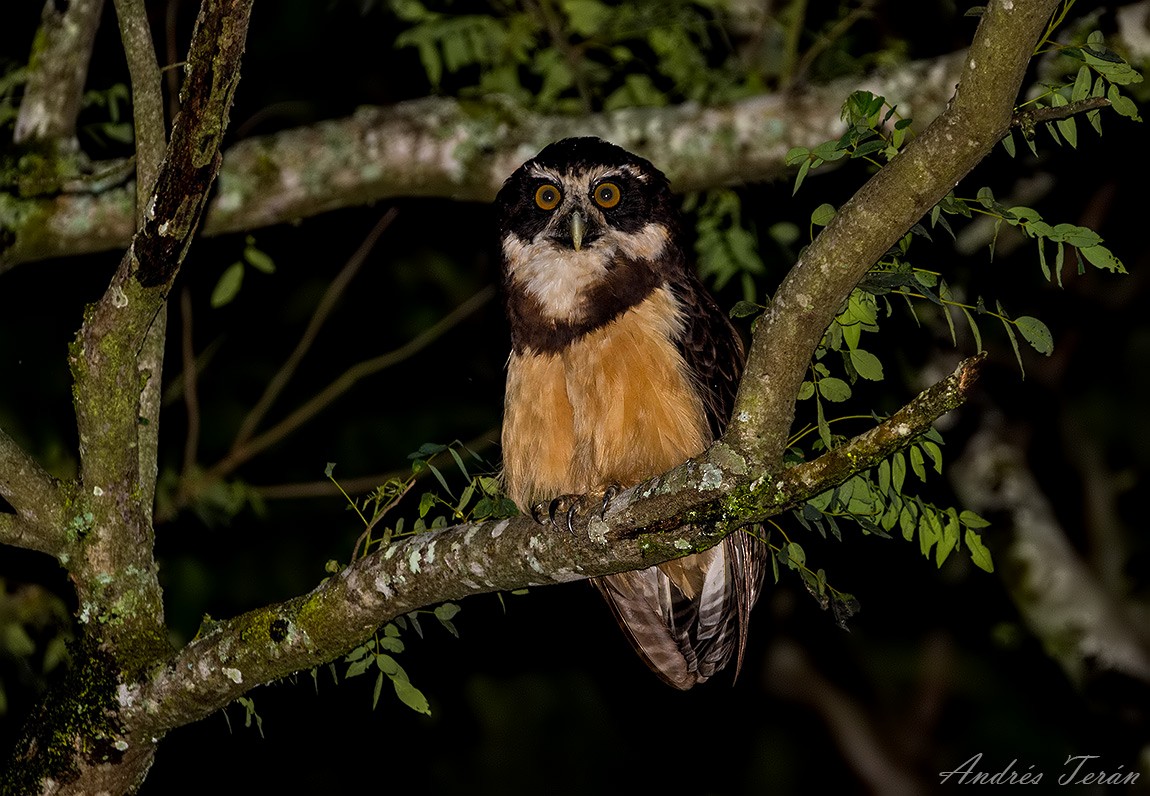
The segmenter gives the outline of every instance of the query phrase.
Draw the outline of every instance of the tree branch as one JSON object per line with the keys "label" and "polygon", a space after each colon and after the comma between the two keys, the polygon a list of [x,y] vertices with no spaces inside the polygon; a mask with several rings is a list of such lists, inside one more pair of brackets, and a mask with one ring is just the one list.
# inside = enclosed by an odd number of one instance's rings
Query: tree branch
{"label": "tree branch", "polygon": [[[581,117],[545,116],[491,102],[486,105],[443,98],[427,98],[383,108],[363,108],[350,117],[240,141],[227,152],[219,179],[219,190],[205,216],[203,234],[214,235],[298,220],[331,210],[403,196],[439,196],[471,201],[491,201],[507,174],[549,142],[570,135],[600,135],[649,158],[668,174],[677,191],[772,179],[787,173],[784,156],[793,145],[814,146],[839,135],[841,102],[852,90],[863,88],[883,95],[923,123],[939,114],[952,92],[964,56],[960,53],[915,63],[860,81],[855,78],[784,94],[757,96],[723,106],[682,105],[662,108],[634,108]],[[0,204],[0,227],[11,231],[10,239],[0,238],[0,272],[22,262],[124,247],[131,237],[132,191],[126,185],[98,196],[70,194],[35,200],[16,199]]]}
{"label": "tree branch", "polygon": [[362,379],[401,362],[417,353],[495,297],[495,287],[487,286],[408,342],[394,350],[352,366],[322,390],[268,430],[234,448],[222,459],[210,468],[204,476],[207,481],[225,476],[241,464],[282,439],[350,389]]}
{"label": "tree branch", "polygon": [[190,644],[122,698],[129,722],[157,735],[215,712],[253,687],[336,658],[390,619],[425,606],[478,594],[583,579],[649,566],[710,547],[736,528],[781,513],[836,485],[895,452],[926,431],[935,419],[964,401],[975,380],[981,356],[963,361],[951,376],[927,390],[885,422],[815,461],[789,469],[778,479],[763,479],[720,441],[702,457],[617,495],[604,515],[579,515],[574,535],[540,524],[527,516],[457,526],[403,538],[352,563],[305,595],[222,622],[208,622]]}
{"label": "tree branch", "polygon": [[[1150,684],[1150,656],[1136,626],[1071,546],[1054,510],[1025,463],[1025,454],[1006,441],[992,421],[988,423],[972,438],[960,459],[951,467],[951,480],[964,505],[984,515],[1005,514],[1003,525],[1011,531],[1005,551],[996,555],[1003,564],[998,568],[1025,623],[1074,684],[1100,701],[1124,704],[1135,694],[1145,695]],[[1131,689],[1132,680],[1142,685]]]}
{"label": "tree branch", "polygon": [[381,236],[390,226],[399,211],[391,207],[379,220],[325,291],[296,347],[266,386],[265,391],[243,420],[231,447],[233,451],[251,439],[269,409],[293,375],[314,341],[323,325]]}
{"label": "tree branch", "polygon": [[143,0],[114,0],[122,40],[127,58],[131,82],[135,140],[137,188],[135,224],[138,229],[144,219],[147,198],[150,194],[165,153],[166,141],[160,71]]}
{"label": "tree branch", "polygon": [[18,144],[36,141],[52,144],[64,153],[76,151],[76,121],[80,111],[93,45],[105,0],[73,0],[60,9],[54,0],[45,0],[42,19],[29,61],[29,76],[15,124],[13,140]]}
{"label": "tree branch", "polygon": [[1015,103],[1033,47],[1057,5],[1057,0],[995,0],[989,3],[978,27],[958,89],[946,111],[858,191],[840,210],[791,269],[756,328],[730,426],[724,439],[759,466],[779,471],[794,413],[794,404],[801,380],[824,331],[863,275],[893,244],[987,154],[1009,128]]}
{"label": "tree branch", "polygon": [[43,552],[57,556],[66,549],[66,536],[68,524],[66,513],[67,498],[65,488],[40,467],[13,439],[0,428],[0,495],[16,510],[18,519],[6,519],[0,526],[0,542]]}

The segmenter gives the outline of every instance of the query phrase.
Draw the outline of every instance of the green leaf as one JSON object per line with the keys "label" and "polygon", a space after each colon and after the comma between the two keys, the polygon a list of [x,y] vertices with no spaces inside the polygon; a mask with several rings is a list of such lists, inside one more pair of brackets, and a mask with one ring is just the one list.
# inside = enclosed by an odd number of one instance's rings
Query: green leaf
{"label": "green leaf", "polygon": [[929,558],[932,547],[943,538],[943,527],[938,517],[938,512],[931,508],[926,508],[922,514],[922,520],[919,526],[919,534],[920,550],[924,556]]}
{"label": "green leaf", "polygon": [[973,511],[965,510],[959,516],[959,521],[965,526],[969,528],[980,528],[989,527],[990,523]]}
{"label": "green leaf", "polygon": [[229,266],[223,273],[217,282],[211,294],[210,303],[213,308],[220,308],[231,302],[239,292],[242,284],[244,273],[244,267],[242,263],[237,261]]}
{"label": "green leaf", "polygon": [[803,161],[796,176],[795,183],[792,191],[792,195],[796,195],[805,177],[812,165],[812,161],[808,159]]}
{"label": "green leaf", "polygon": [[1117,273],[1127,273],[1123,264],[1107,247],[1100,245],[1079,247],[1078,251],[1095,267]]}
{"label": "green leaf", "polygon": [[908,502],[903,505],[899,518],[900,529],[905,540],[909,542],[913,539],[915,529],[918,523],[917,511],[914,507],[913,503]]}
{"label": "green leaf", "polygon": [[1137,105],[1129,98],[1121,94],[1115,85],[1111,85],[1107,92],[1107,98],[1110,102],[1113,109],[1121,115],[1130,118],[1135,121],[1141,121],[1141,117],[1138,113]]}
{"label": "green leaf", "polygon": [[926,476],[923,453],[919,447],[916,445],[910,447],[910,456],[911,468],[920,481],[926,482]]}
{"label": "green leaf", "polygon": [[994,572],[994,567],[990,552],[983,544],[980,535],[975,531],[968,527],[965,533],[964,541],[973,562],[978,567],[989,573]]}
{"label": "green leaf", "polygon": [[818,381],[818,388],[820,395],[828,401],[837,402],[842,402],[848,400],[851,394],[851,387],[844,381],[834,377],[826,377]]}
{"label": "green leaf", "polygon": [[243,256],[246,262],[261,272],[268,274],[273,274],[276,270],[274,262],[270,256],[250,243],[244,249]]}
{"label": "green leaf", "polygon": [[[1073,147],[1076,148],[1077,140],[1076,125],[1073,116],[1056,121],[1055,124],[1065,140]],[[1056,92],[1051,95],[1051,106],[1056,108],[1068,106],[1068,100],[1061,94]]]}
{"label": "green leaf", "polygon": [[760,305],[752,301],[740,300],[732,308],[729,313],[729,317],[734,318],[741,318],[756,314],[765,309]]}
{"label": "green leaf", "polygon": [[835,214],[835,208],[827,202],[818,207],[812,212],[811,221],[815,226],[826,226],[833,218]]}
{"label": "green leaf", "polygon": [[1047,326],[1037,318],[1030,316],[1020,316],[1015,319],[1015,324],[1026,341],[1038,352],[1047,356],[1051,355],[1053,348],[1053,337]]}
{"label": "green leaf", "polygon": [[428,461],[427,466],[435,476],[438,481],[445,491],[450,495],[452,494],[445,478],[438,468],[436,467]]}
{"label": "green leaf", "polygon": [[822,402],[816,399],[816,405],[817,425],[819,436],[825,448],[829,450],[832,446],[832,438],[829,426],[825,418]]}
{"label": "green leaf", "polygon": [[384,675],[381,670],[377,675],[373,691],[372,709],[374,710],[377,707],[384,680]]}
{"label": "green leaf", "polygon": [[791,542],[786,545],[785,549],[789,561],[792,562],[791,567],[793,568],[804,565],[806,560],[805,556],[805,552],[799,544]]}
{"label": "green leaf", "polygon": [[942,463],[943,461],[941,449],[937,443],[929,440],[923,440],[918,443],[931,460],[934,468],[938,474],[942,474]]}
{"label": "green leaf", "polygon": [[906,464],[905,459],[901,451],[895,453],[891,460],[892,466],[892,475],[894,491],[902,495],[906,472]]}
{"label": "green leaf", "polygon": [[1012,327],[1012,323],[1006,314],[1000,302],[996,302],[996,307],[1006,333],[1011,344],[1023,379],[1025,379],[1025,371],[1017,338]]}
{"label": "green leaf", "polygon": [[796,400],[806,400],[812,397],[815,391],[814,385],[810,380],[805,380],[801,383]]}
{"label": "green leaf", "polygon": [[1092,82],[1090,69],[1084,64],[1078,71],[1072,90],[1071,97],[1071,101],[1079,101],[1087,98],[1091,92]]}
{"label": "green leaf", "polygon": [[982,352],[983,349],[982,344],[980,330],[973,316],[965,306],[960,308],[968,322],[970,328],[975,342],[977,352]]}
{"label": "green leaf", "polygon": [[429,716],[431,713],[428,700],[420,690],[411,684],[405,673],[400,676],[393,676],[391,679],[397,696],[403,703],[416,712]]}
{"label": "green leaf", "polygon": [[378,647],[389,652],[400,653],[404,651],[405,647],[401,639],[393,637],[385,637],[380,639],[379,638]]}
{"label": "green leaf", "polygon": [[451,620],[460,610],[459,606],[453,603],[445,603],[438,606],[434,609],[434,614],[443,627],[449,631],[454,637],[459,638],[459,633]]}
{"label": "green leaf", "polygon": [[785,156],[784,161],[786,165],[791,166],[799,164],[805,161],[809,161],[810,150],[806,147],[798,146],[790,149]]}
{"label": "green leaf", "polygon": [[942,529],[942,533],[935,551],[936,557],[936,566],[940,568],[949,555],[958,544],[960,525],[957,512],[951,507],[946,513],[947,520]]}
{"label": "green leaf", "polygon": [[420,518],[425,518],[435,502],[435,497],[434,493],[428,492],[421,495],[419,507],[419,514]]}
{"label": "green leaf", "polygon": [[582,37],[587,38],[595,36],[609,24],[613,17],[611,9],[597,0],[561,0],[560,7],[567,16],[569,25],[572,31]]}
{"label": "green leaf", "polygon": [[1016,154],[1016,149],[1013,137],[1013,131],[1009,131],[1001,140],[1001,144],[1010,157],[1014,158]]}
{"label": "green leaf", "polygon": [[402,668],[394,658],[384,653],[375,655],[374,662],[379,670],[390,677],[394,677],[398,673],[403,672]]}
{"label": "green leaf", "polygon": [[873,381],[881,381],[883,377],[883,370],[881,361],[870,352],[855,348],[849,354],[851,363],[861,378]]}
{"label": "green leaf", "polygon": [[1095,232],[1089,228],[1071,224],[1062,223],[1053,226],[1050,238],[1059,240],[1079,248],[1094,246],[1102,242],[1102,238]]}

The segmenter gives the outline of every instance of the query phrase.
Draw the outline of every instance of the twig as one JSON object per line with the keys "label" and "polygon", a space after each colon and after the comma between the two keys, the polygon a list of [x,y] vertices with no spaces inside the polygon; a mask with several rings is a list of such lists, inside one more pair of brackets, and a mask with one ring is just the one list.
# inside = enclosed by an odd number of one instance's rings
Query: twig
{"label": "twig", "polygon": [[[334,496],[340,492],[329,479],[315,481],[250,487],[260,497],[266,499],[290,499]],[[395,470],[340,481],[340,485],[349,493],[365,493],[391,480],[404,478],[410,475],[410,468],[399,470]],[[474,453],[495,445],[501,430],[496,426],[464,443],[463,447]],[[444,452],[432,458],[429,462],[437,466],[451,457],[449,453]],[[417,480],[432,474],[430,469],[425,469],[418,474]]]}
{"label": "twig", "polygon": [[856,22],[870,15],[877,0],[861,0],[858,6],[852,10],[841,19],[824,35],[819,37],[803,55],[794,69],[787,77],[783,84],[784,88],[803,80],[815,60],[839,38],[845,34]]}
{"label": "twig", "polygon": [[362,379],[410,358],[494,298],[495,288],[488,285],[435,324],[399,348],[377,357],[354,364],[325,388],[270,429],[229,452],[226,456],[210,468],[205,477],[209,481],[221,478],[258,453],[282,439],[303,424]]}
{"label": "twig", "polygon": [[268,410],[291,378],[318,335],[327,318],[381,236],[394,220],[398,212],[396,208],[390,208],[379,220],[325,291],[296,347],[267,385],[263,394],[243,420],[231,447],[231,451],[237,450],[250,440]]}
{"label": "twig", "polygon": [[1052,122],[1067,118],[1077,114],[1100,109],[1112,105],[1106,97],[1093,97],[1071,102],[1066,105],[1055,107],[1043,107],[1016,113],[1011,120],[1011,127],[1020,128],[1026,135],[1032,135],[1036,124]]}

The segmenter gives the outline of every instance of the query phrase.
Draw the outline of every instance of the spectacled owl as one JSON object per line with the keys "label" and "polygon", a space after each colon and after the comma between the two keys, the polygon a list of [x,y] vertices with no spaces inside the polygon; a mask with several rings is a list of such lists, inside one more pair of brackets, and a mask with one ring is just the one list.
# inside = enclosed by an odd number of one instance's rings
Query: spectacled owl
{"label": "spectacled owl", "polygon": [[[703,452],[724,428],[730,414],[744,357],[740,338],[688,263],[678,215],[667,178],[648,161],[598,138],[568,138],[548,146],[509,176],[496,199],[502,258],[502,287],[511,335],[502,436],[505,488],[522,512],[560,496],[608,492],[660,474]],[[683,690],[706,680],[736,657],[736,672],[745,648],[748,618],[762,583],[765,555],[763,544],[737,530],[712,549],[645,569],[593,579],[639,656],[667,683]]]}

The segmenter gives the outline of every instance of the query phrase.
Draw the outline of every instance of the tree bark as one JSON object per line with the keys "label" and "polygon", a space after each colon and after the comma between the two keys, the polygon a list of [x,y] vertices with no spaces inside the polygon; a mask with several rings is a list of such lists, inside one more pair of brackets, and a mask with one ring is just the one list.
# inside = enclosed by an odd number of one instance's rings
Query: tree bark
{"label": "tree bark", "polygon": [[[427,98],[387,107],[365,107],[352,116],[238,142],[226,152],[217,191],[206,213],[203,234],[214,235],[291,222],[332,210],[403,196],[436,196],[468,201],[490,201],[507,175],[546,144],[569,135],[599,135],[648,158],[666,172],[677,191],[772,179],[787,173],[783,157],[792,146],[814,146],[841,133],[839,115],[843,99],[854,89],[867,89],[898,104],[901,112],[925,125],[942,111],[958,78],[963,56],[960,52],[930,61],[911,63],[888,73],[752,98],[724,106],[681,105],[663,108],[634,108],[578,118],[543,116],[493,103],[484,106],[443,98]],[[133,234],[134,186],[123,185],[98,193],[66,193],[50,198],[0,200],[0,273],[22,262],[122,248]]]}

